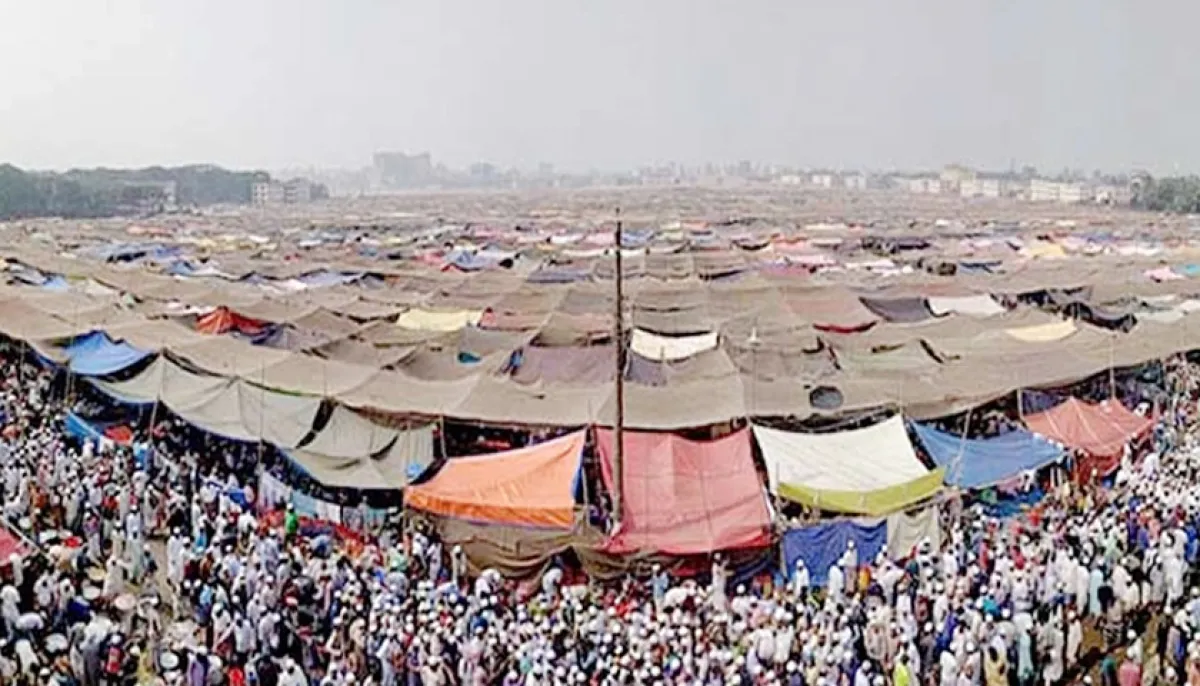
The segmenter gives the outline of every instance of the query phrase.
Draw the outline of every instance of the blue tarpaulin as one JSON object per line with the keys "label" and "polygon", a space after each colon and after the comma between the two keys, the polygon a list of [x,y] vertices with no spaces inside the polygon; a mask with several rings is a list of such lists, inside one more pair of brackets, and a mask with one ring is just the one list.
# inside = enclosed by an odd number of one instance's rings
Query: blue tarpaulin
{"label": "blue tarpaulin", "polygon": [[65,429],[68,435],[72,436],[80,440],[85,440],[98,441],[104,437],[102,430],[76,414],[72,412],[67,414],[65,422]]}
{"label": "blue tarpaulin", "polygon": [[86,376],[93,376],[109,374],[128,368],[146,358],[151,353],[136,348],[124,342],[113,342],[104,332],[94,332],[75,339],[64,351],[68,360],[68,368],[74,373]]}
{"label": "blue tarpaulin", "polygon": [[945,467],[945,482],[950,485],[973,489],[989,487],[1010,479],[1028,470],[1035,470],[1059,460],[1064,455],[1061,447],[1035,434],[1019,429],[987,439],[965,439],[915,422],[910,425],[936,466]]}
{"label": "blue tarpaulin", "polygon": [[827,582],[829,568],[839,560],[845,552],[849,541],[854,541],[860,565],[872,562],[887,542],[886,522],[882,521],[872,526],[859,523],[852,520],[839,520],[790,530],[784,533],[781,541],[788,579],[793,577],[797,560],[803,559],[810,575],[810,583],[815,586],[824,586]]}
{"label": "blue tarpaulin", "polygon": [[59,275],[56,275],[45,281],[40,287],[46,290],[56,292],[62,292],[70,290],[69,282],[63,277]]}

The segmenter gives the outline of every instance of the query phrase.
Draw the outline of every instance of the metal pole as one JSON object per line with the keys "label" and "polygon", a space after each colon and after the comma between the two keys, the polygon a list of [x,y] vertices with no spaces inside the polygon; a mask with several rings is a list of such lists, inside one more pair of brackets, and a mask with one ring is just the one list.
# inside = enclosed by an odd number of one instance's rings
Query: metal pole
{"label": "metal pole", "polygon": [[617,221],[614,233],[615,263],[615,276],[614,335],[616,350],[616,414],[614,431],[613,472],[613,517],[616,522],[620,522],[622,511],[623,471],[624,393],[625,352],[623,318],[623,287],[622,224],[619,206],[616,210]]}

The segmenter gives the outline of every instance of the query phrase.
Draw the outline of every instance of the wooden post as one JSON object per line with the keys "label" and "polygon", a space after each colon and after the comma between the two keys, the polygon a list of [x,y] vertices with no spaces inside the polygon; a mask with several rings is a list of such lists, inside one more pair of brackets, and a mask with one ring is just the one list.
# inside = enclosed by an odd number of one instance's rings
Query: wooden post
{"label": "wooden post", "polygon": [[613,473],[613,512],[614,522],[619,522],[622,514],[623,469],[624,395],[625,351],[623,317],[623,289],[622,222],[620,218],[620,207],[616,211],[617,220],[614,232],[615,266],[615,275],[614,334],[616,350],[616,413],[614,430]]}

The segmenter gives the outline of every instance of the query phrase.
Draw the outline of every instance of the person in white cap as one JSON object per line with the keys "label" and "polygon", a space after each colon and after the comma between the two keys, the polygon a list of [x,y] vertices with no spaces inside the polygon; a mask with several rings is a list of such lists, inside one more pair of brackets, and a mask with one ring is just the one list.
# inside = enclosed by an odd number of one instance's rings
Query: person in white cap
{"label": "person in white cap", "polygon": [[811,584],[810,575],[804,560],[801,558],[796,561],[794,568],[792,582],[792,593],[801,603],[806,602],[808,598],[809,588]]}

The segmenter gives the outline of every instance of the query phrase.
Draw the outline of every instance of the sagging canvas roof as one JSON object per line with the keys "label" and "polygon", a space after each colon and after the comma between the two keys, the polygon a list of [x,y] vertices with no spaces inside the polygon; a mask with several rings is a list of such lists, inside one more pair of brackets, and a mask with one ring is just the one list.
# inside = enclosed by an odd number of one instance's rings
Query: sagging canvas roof
{"label": "sagging canvas roof", "polygon": [[405,495],[408,507],[443,516],[477,522],[547,528],[570,528],[574,520],[574,487],[579,473],[586,432],[580,431],[537,445],[490,455],[452,458],[428,482],[410,487]]}
{"label": "sagging canvas roof", "polygon": [[[769,542],[770,517],[752,457],[749,430],[743,429],[723,438],[704,442],[690,441],[674,434],[626,431],[623,435],[624,450],[621,472],[623,510],[620,527],[605,544],[609,552],[656,552],[681,555],[765,545]],[[613,460],[615,437],[611,430],[597,429],[596,440],[604,481],[611,492],[614,487]]]}
{"label": "sagging canvas roof", "polygon": [[896,415],[869,427],[835,433],[815,434],[789,432],[753,424],[753,432],[762,452],[772,492],[805,505],[827,510],[873,515],[885,514],[932,496],[941,488],[942,470],[929,471],[916,456],[906,434],[903,417]]}
{"label": "sagging canvas roof", "polygon": [[314,449],[313,443],[306,444],[302,449],[288,451],[288,456],[317,481],[327,486],[362,489],[403,489],[423,472],[433,460],[433,425],[391,432],[391,440],[374,453],[360,453],[356,456],[347,456],[353,449],[349,440],[334,444],[333,449],[341,451],[337,456],[326,454]]}
{"label": "sagging canvas roof", "polygon": [[1064,451],[1059,445],[1028,431],[1016,430],[986,439],[967,439],[940,431],[930,426],[914,422],[910,426],[935,464],[945,469],[945,483],[969,489],[985,488],[1001,483],[1030,470],[1035,470],[1062,459]]}
{"label": "sagging canvas roof", "polygon": [[1128,442],[1144,434],[1153,424],[1153,420],[1129,411],[1118,401],[1112,399],[1094,405],[1072,397],[1044,412],[1025,416],[1023,421],[1031,431],[1067,446],[1098,457],[1120,455]]}

